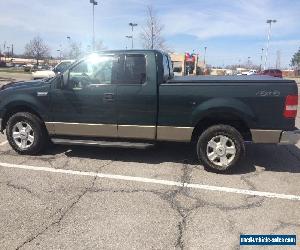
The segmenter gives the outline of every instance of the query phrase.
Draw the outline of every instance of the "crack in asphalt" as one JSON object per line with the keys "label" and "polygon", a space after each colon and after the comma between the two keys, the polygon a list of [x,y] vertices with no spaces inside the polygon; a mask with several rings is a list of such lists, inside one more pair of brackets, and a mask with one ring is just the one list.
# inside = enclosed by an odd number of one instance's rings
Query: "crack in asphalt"
{"label": "crack in asphalt", "polygon": [[279,221],[279,225],[275,228],[274,228],[273,232],[275,232],[281,229],[283,229],[287,227],[293,227],[300,228],[300,224],[298,223],[289,223],[281,221]]}
{"label": "crack in asphalt", "polygon": [[60,214],[60,216],[50,224],[40,231],[34,235],[30,237],[16,248],[16,250],[18,250],[25,246],[27,244],[38,238],[39,236],[43,234],[54,225],[59,225],[64,218],[74,207],[90,189],[92,189],[95,183],[97,176],[95,176],[92,181],[92,183],[90,186],[90,187],[85,188],[83,191],[63,212],[63,210],[62,208],[58,209],[58,213],[54,214]]}

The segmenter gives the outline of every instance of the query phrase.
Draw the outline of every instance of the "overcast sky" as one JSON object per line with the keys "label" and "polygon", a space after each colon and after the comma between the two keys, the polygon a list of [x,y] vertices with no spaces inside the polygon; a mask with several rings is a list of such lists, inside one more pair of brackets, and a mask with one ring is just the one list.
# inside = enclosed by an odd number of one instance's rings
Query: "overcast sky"
{"label": "overcast sky", "polygon": [[[139,26],[135,29],[136,43],[136,48],[142,48],[138,35],[145,22],[145,14],[146,6],[150,4],[154,7],[164,27],[164,36],[169,47],[176,52],[196,52],[203,56],[204,47],[207,46],[207,59],[208,63],[221,66],[241,62],[246,62],[249,55],[254,63],[260,64],[261,48],[266,48],[267,32],[266,19],[275,19],[279,21],[273,25],[270,47],[270,67],[275,66],[277,50],[281,55],[281,66],[288,66],[292,55],[300,46],[300,0],[205,0],[99,0],[99,4],[95,9],[95,16],[96,38],[103,41],[104,45],[110,49],[122,49],[130,45],[124,36],[132,34],[128,22],[136,22]],[[91,43],[92,27],[92,7],[88,0],[0,0],[0,44],[3,49],[3,43],[14,44],[16,53],[22,53],[27,42],[36,35],[40,35],[49,45],[54,56],[61,43],[64,49],[68,42],[66,37],[70,36],[72,40],[83,43],[84,47]]]}

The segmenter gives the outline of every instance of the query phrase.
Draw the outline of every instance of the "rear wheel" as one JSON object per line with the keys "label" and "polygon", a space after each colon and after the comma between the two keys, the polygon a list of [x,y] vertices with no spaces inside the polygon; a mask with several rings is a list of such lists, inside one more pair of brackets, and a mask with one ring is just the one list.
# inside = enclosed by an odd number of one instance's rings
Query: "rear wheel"
{"label": "rear wheel", "polygon": [[48,137],[42,122],[36,115],[30,113],[24,112],[19,112],[10,117],[8,121],[7,126],[6,132],[8,141],[12,148],[17,152],[21,154],[33,154],[31,155],[37,154],[43,150],[48,140]]}
{"label": "rear wheel", "polygon": [[202,161],[204,165],[204,167],[215,172],[225,172],[230,170],[238,164],[243,157],[245,152],[245,148],[244,141],[241,135],[234,127],[226,125],[216,125],[211,127],[210,127],[202,133],[199,137],[197,145],[197,151],[198,159]]}

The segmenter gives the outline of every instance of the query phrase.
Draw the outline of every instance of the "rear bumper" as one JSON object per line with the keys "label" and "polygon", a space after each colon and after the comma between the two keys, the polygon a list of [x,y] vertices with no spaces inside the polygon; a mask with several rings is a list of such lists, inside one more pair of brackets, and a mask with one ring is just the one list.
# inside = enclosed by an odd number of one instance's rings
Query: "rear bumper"
{"label": "rear bumper", "polygon": [[284,131],[281,133],[280,142],[278,143],[283,144],[297,144],[300,139],[300,130],[295,130],[293,131]]}
{"label": "rear bumper", "polygon": [[253,143],[266,143],[285,144],[297,144],[297,143],[300,139],[300,130],[289,131],[275,130],[264,130],[252,129],[251,131],[252,139]]}

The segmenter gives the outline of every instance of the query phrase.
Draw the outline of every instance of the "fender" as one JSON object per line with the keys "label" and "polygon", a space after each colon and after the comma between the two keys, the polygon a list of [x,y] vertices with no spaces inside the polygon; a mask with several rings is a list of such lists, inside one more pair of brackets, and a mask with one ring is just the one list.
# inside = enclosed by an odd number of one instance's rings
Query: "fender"
{"label": "fender", "polygon": [[40,99],[30,93],[17,93],[14,95],[9,95],[9,98],[5,98],[1,104],[2,108],[0,109],[4,110],[4,114],[3,118],[9,111],[16,108],[17,107],[23,108],[25,109],[27,108],[34,111],[36,113],[44,120],[47,120],[49,116],[48,114],[49,110],[48,111],[49,103],[49,97],[45,96]]}
{"label": "fender", "polygon": [[195,108],[192,113],[192,124],[195,126],[201,120],[207,117],[215,116],[219,115],[226,116],[231,116],[236,117],[240,119],[245,122],[248,127],[252,127],[255,122],[255,117],[254,113],[248,105],[241,101],[237,99],[233,98],[214,98],[206,101],[202,103]]}

